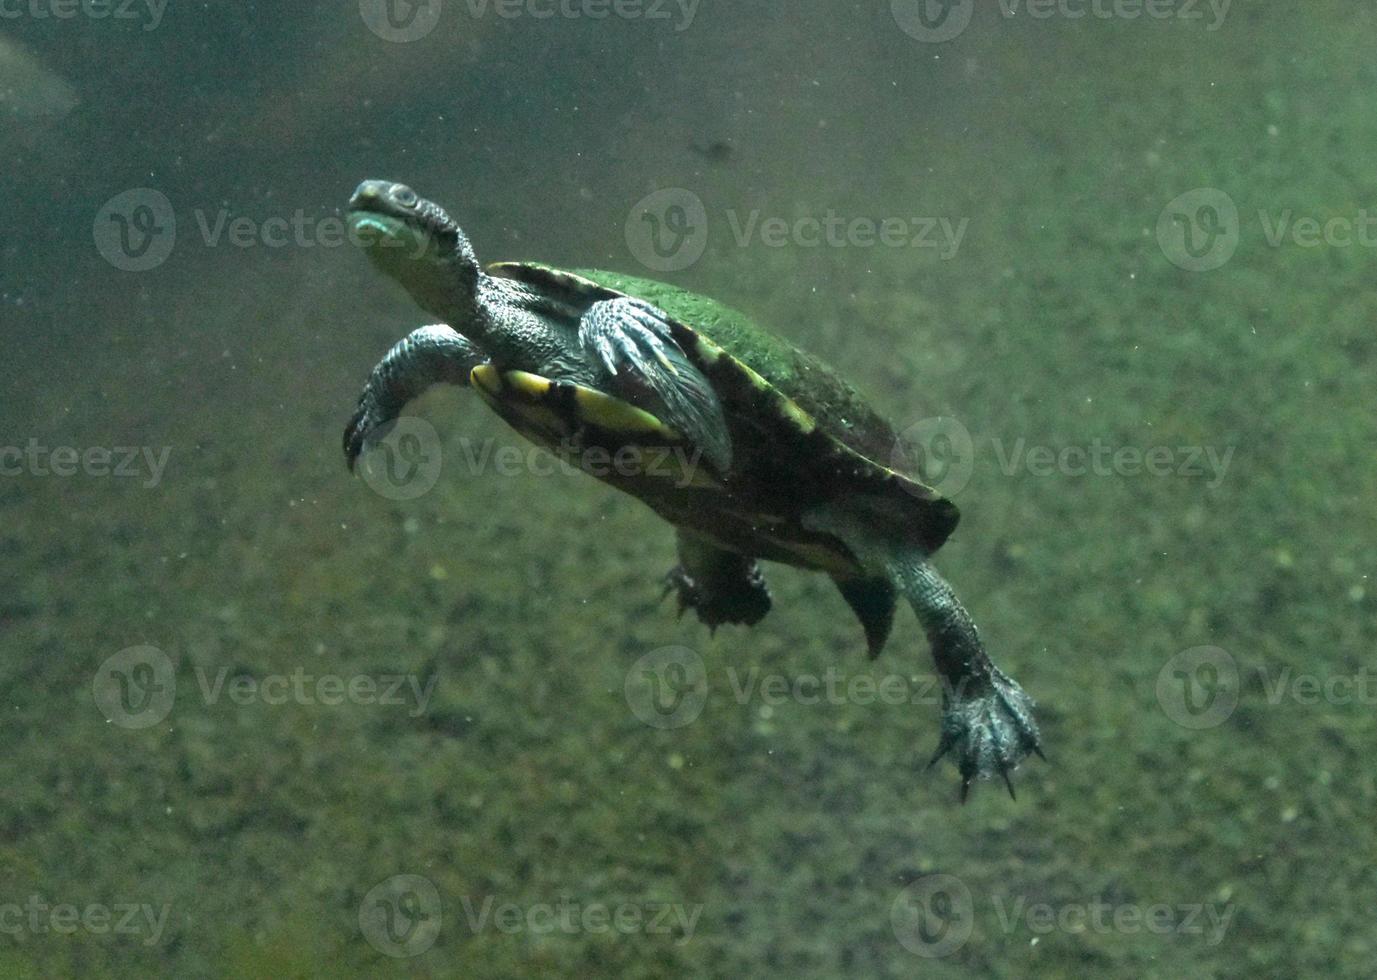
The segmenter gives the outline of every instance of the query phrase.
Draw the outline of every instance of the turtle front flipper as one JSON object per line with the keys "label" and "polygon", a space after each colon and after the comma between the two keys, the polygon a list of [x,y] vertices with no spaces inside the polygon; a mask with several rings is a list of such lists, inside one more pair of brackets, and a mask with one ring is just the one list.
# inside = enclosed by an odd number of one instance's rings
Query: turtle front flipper
{"label": "turtle front flipper", "polygon": [[624,297],[594,302],[580,320],[579,341],[586,354],[610,374],[617,394],[638,405],[649,399],[647,407],[682,434],[703,453],[720,473],[728,472],[733,450],[722,406],[708,379],[685,355],[672,336],[671,328],[664,313],[646,302]]}
{"label": "turtle front flipper", "polygon": [[468,385],[472,369],[488,359],[472,342],[443,323],[417,328],[391,349],[375,367],[365,385],[354,414],[344,432],[343,447],[350,470],[367,447],[377,442],[410,401],[435,384]]}
{"label": "turtle front flipper", "polygon": [[693,609],[701,622],[713,629],[724,623],[752,626],[764,617],[771,607],[770,594],[756,560],[718,547],[695,534],[678,529],[678,552],[680,563],[666,575],[666,593],[677,592],[680,613],[689,608]]}

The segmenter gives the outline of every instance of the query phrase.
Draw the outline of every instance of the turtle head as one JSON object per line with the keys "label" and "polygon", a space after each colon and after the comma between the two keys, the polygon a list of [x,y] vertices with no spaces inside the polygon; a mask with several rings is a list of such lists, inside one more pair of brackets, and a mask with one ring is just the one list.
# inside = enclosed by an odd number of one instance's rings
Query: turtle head
{"label": "turtle head", "polygon": [[349,224],[355,240],[362,245],[375,265],[403,286],[424,311],[443,318],[450,317],[455,309],[471,307],[475,300],[479,270],[474,252],[462,230],[443,208],[419,196],[406,185],[388,181],[366,180],[358,186],[349,203]]}

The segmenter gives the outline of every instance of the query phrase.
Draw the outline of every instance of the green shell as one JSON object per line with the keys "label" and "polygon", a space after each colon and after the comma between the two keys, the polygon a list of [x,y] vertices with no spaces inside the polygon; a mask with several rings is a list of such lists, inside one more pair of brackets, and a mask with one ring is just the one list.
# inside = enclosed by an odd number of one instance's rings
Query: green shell
{"label": "green shell", "polygon": [[578,305],[625,295],[651,303],[668,313],[676,342],[710,381],[724,408],[736,454],[725,488],[740,499],[754,501],[774,513],[798,512],[844,496],[871,512],[872,520],[894,536],[915,542],[931,554],[947,539],[960,518],[956,506],[903,469],[908,450],[892,426],[826,364],[756,326],[744,315],[705,297],[659,282],[598,270],[562,270],[534,263],[498,263],[488,267],[491,274],[517,280]]}

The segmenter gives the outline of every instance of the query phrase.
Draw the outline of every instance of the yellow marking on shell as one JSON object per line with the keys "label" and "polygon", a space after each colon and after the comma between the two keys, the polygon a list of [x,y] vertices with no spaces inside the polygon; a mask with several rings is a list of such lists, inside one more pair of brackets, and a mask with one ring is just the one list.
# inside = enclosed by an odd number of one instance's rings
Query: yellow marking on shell
{"label": "yellow marking on shell", "polygon": [[471,372],[470,378],[475,390],[490,407],[528,438],[543,445],[554,446],[560,438],[567,437],[570,431],[569,421],[543,403],[551,388],[551,381],[536,375],[521,371],[501,372],[491,365],[477,365]]}
{"label": "yellow marking on shell", "polygon": [[710,365],[716,362],[724,351],[700,334],[696,334],[696,346],[699,359],[706,365]]}
{"label": "yellow marking on shell", "polygon": [[781,407],[785,415],[805,434],[811,433],[816,427],[816,421],[795,402],[787,397],[781,397]]}
{"label": "yellow marking on shell", "polygon": [[501,391],[503,386],[500,373],[491,364],[480,364],[472,369],[470,379],[476,390],[482,395],[496,397]]}
{"label": "yellow marking on shell", "polygon": [[682,439],[679,433],[652,414],[626,402],[598,391],[576,385],[573,390],[576,409],[580,418],[609,431],[621,433],[645,433],[655,435],[667,440],[678,441]]}
{"label": "yellow marking on shell", "polygon": [[816,427],[816,420],[793,400],[780,392],[765,378],[743,363],[737,362],[738,369],[745,374],[755,388],[760,391],[774,393],[778,410],[786,417],[804,434],[810,434]]}
{"label": "yellow marking on shell", "polygon": [[519,394],[532,401],[543,400],[548,394],[551,388],[551,381],[541,376],[522,371],[509,371],[504,374],[503,379],[506,385]]}

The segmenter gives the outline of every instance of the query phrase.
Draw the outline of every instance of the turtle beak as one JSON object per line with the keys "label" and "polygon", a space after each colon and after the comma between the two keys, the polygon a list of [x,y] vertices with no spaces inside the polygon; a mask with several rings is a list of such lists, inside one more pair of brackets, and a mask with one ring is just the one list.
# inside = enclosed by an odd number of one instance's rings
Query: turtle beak
{"label": "turtle beak", "polygon": [[366,180],[358,185],[350,200],[348,209],[352,212],[377,210],[381,202],[385,197],[386,190],[389,185],[385,182],[376,180]]}

